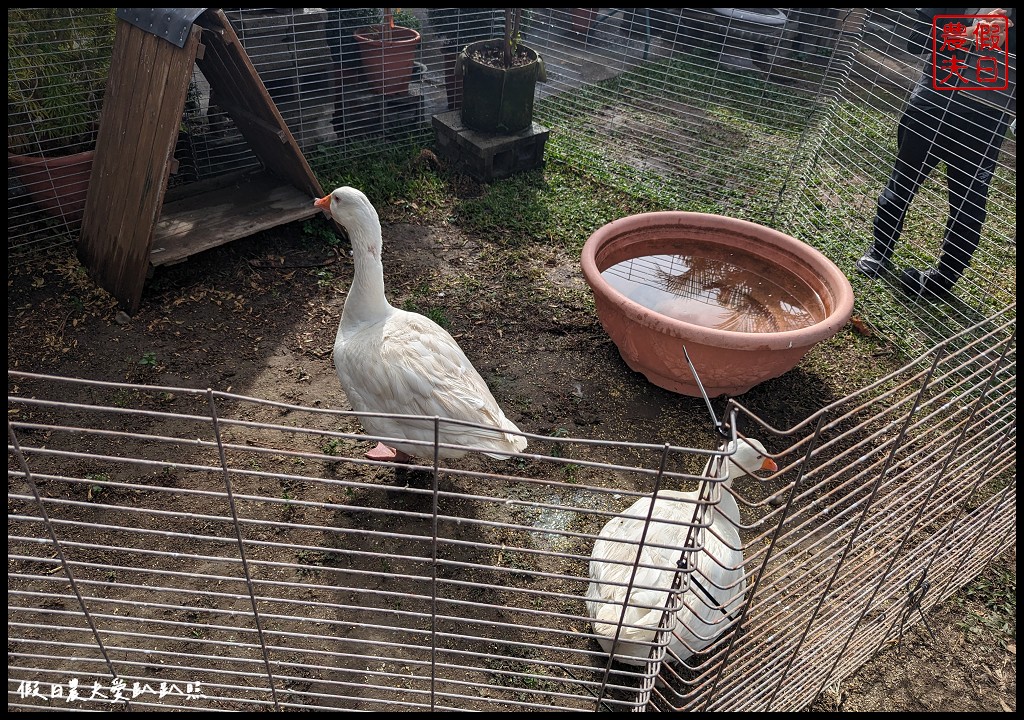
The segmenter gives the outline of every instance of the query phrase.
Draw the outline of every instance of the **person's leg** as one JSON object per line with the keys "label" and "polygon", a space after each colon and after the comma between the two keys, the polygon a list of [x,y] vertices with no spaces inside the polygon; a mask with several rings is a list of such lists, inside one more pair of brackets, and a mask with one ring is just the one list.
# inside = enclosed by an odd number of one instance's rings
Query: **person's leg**
{"label": "person's leg", "polygon": [[877,277],[886,269],[901,234],[909,204],[938,161],[934,146],[939,123],[933,112],[910,105],[901,119],[897,135],[897,154],[893,169],[886,186],[878,198],[876,214],[873,223],[873,243],[856,264],[857,270],[870,277]]}
{"label": "person's leg", "polygon": [[949,194],[949,213],[937,268],[923,271],[908,267],[900,276],[904,288],[916,294],[946,298],[968,267],[980,240],[981,230],[987,214],[987,198],[1006,127],[1002,119],[976,115],[965,119],[961,126],[960,141],[951,145],[950,152],[942,154],[947,166],[947,179]]}

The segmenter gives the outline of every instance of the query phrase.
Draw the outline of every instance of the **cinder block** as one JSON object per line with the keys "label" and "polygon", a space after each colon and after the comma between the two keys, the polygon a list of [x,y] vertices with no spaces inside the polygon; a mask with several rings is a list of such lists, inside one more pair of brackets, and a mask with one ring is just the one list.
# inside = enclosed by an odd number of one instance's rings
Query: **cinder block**
{"label": "cinder block", "polygon": [[478,132],[463,125],[459,109],[433,116],[436,144],[440,156],[451,162],[462,171],[483,182],[489,182],[507,177],[513,174],[542,166],[544,147],[550,130],[535,122],[524,131],[511,135],[498,135]]}

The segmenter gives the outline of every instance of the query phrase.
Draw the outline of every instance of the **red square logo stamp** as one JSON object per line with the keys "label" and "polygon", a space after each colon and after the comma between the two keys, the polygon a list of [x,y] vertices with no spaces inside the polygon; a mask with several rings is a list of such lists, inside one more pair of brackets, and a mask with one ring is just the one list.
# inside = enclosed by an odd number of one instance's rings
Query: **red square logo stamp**
{"label": "red square logo stamp", "polygon": [[933,86],[936,90],[1006,90],[1009,86],[1008,18],[997,15],[936,15],[933,20],[932,34]]}

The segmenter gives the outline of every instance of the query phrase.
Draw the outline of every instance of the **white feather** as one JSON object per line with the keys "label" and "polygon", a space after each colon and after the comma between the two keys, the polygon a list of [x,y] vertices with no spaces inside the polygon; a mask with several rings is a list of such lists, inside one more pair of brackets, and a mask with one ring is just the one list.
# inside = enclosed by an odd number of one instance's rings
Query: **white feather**
{"label": "white feather", "polygon": [[[729,489],[733,479],[760,469],[777,469],[759,441],[739,439],[737,447],[730,444],[722,450],[733,453],[722,470],[721,457],[711,457],[703,475],[721,480],[711,491],[713,506],[697,507],[698,492],[663,491],[658,494],[647,533],[643,534],[652,498],[642,498],[605,525],[595,543],[589,567],[591,580],[585,597],[592,626],[604,651],[612,654],[616,631],[621,626],[614,647],[615,660],[640,667],[647,662],[665,606],[669,603],[672,582],[696,509],[699,523],[706,526],[695,535],[695,563],[688,590],[682,595],[682,605],[671,619],[668,650],[681,661],[707,648],[732,622],[743,601],[746,588],[743,551],[739,531],[739,509]],[[632,591],[623,617],[624,598],[632,577]],[[640,548],[640,562],[634,578],[632,570]]]}
{"label": "white feather", "polygon": [[[395,308],[386,299],[381,255],[382,231],[377,212],[363,193],[351,187],[339,187],[316,205],[328,211],[349,232],[355,268],[352,285],[346,299],[333,350],[334,364],[341,384],[354,411],[439,417],[492,426],[487,429],[440,422],[439,443],[471,446],[492,457],[507,458],[510,453],[523,451],[527,444],[515,424],[507,418],[484,381],[451,335],[424,315]],[[380,437],[422,441],[428,445],[394,442],[385,443],[413,456],[432,457],[435,436],[433,420],[362,416],[360,420],[367,433]],[[461,457],[467,450],[440,447],[439,457]]]}

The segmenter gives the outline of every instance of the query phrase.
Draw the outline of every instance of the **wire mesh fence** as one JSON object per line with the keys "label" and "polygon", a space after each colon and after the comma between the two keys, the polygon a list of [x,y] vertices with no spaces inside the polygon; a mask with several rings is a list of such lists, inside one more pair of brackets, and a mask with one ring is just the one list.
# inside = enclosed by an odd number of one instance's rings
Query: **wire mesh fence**
{"label": "wire mesh fence", "polygon": [[[206,390],[93,382],[9,371],[9,706],[66,706],[70,692],[126,707],[546,710],[797,710],[853,670],[1015,543],[1015,425],[1012,417],[1015,346],[1010,320],[979,355],[971,344],[943,344],[900,370],[787,429],[771,429],[733,400],[725,420],[768,447],[778,471],[725,484],[693,469],[714,456],[699,448],[530,436],[532,450],[504,462],[470,457],[406,467],[365,459],[355,450],[366,437],[337,429],[350,414]],[[611,551],[596,544],[603,527],[640,497],[671,503],[668,485],[690,488],[665,572],[678,577],[677,592],[665,592],[642,647],[647,664],[612,663],[595,636],[587,603],[596,562],[617,563],[614,547],[631,548],[642,538],[621,535]],[[722,581],[701,557],[718,558],[712,538],[728,532],[737,534],[746,590],[740,607],[721,608],[698,591]],[[710,633],[689,616],[665,611],[703,606],[721,614]],[[736,518],[712,520],[694,508],[717,508],[734,499]],[[644,534],[651,517],[633,513]]]}
{"label": "wire mesh fence", "polygon": [[[764,442],[781,469],[767,479],[744,478],[713,496],[737,498],[746,601],[706,651],[682,660],[667,650],[667,630],[657,633],[647,666],[611,664],[592,631],[585,602],[591,553],[601,528],[632,502],[672,482],[697,491],[708,449],[542,437],[532,451],[504,465],[469,459],[418,472],[361,459],[343,423],[352,415],[228,394],[9,373],[9,706],[65,706],[70,693],[133,707],[550,710],[800,710],[826,685],[848,674],[1015,542],[1015,133],[1000,138],[979,246],[950,303],[917,303],[909,313],[894,283],[858,277],[853,263],[871,243],[876,206],[896,157],[898,127],[908,95],[924,70],[922,57],[906,50],[914,19],[909,9],[529,9],[521,36],[545,58],[547,81],[538,85],[536,120],[552,130],[547,159],[631,185],[668,208],[727,214],[771,225],[817,247],[852,277],[859,314],[914,359],[907,367],[822,410],[794,428],[772,429],[733,401],[732,424]],[[409,136],[431,143],[431,117],[460,107],[455,50],[501,31],[502,17],[491,9],[408,9],[392,18],[417,34],[403,89],[382,94],[358,36],[391,26],[377,9],[224,9],[288,127],[315,168],[374,153]],[[116,26],[112,9],[9,10],[9,262],[26,262],[75,243],[85,194],[70,184],[83,165],[22,175],[11,154],[84,149],[94,135]],[[184,107],[170,186],[184,193],[195,182],[260,166],[198,69]],[[940,256],[951,199],[940,171],[925,180],[910,209],[893,265],[930,268]],[[51,96],[10,97],[13,87],[46,69],[59,80]],[[694,586],[692,566],[677,573],[683,604]],[[45,188],[79,203],[53,205],[38,194]],[[191,404],[188,412],[160,401],[168,394]],[[679,555],[700,553],[699,539]]]}
{"label": "wire mesh fence", "polygon": [[[911,122],[905,133],[900,128],[906,117],[903,113],[912,90],[932,83],[927,65],[913,38],[914,12],[889,10],[871,13],[864,24],[857,52],[851,55],[847,83],[821,118],[820,132],[815,133],[813,158],[805,170],[805,180],[794,185],[794,201],[787,210],[794,235],[810,239],[844,268],[849,266],[854,283],[862,282],[852,262],[871,245],[877,207],[896,162],[898,136],[925,144],[932,158],[950,159],[943,147],[954,146],[966,155],[967,137],[986,143],[984,153],[997,159],[988,167],[977,155],[967,169],[948,168],[940,161],[911,200],[892,259],[895,274],[903,267],[932,268],[970,232],[954,226],[947,232],[947,219],[956,211],[975,216],[981,241],[963,277],[957,282],[954,302],[921,304],[911,316],[894,312],[893,303],[903,297],[894,278],[856,285],[863,316],[876,320],[894,342],[915,353],[1015,302],[1015,278],[1006,269],[1015,264],[1016,154],[1015,131],[984,126],[988,120],[964,111],[962,120],[956,120],[958,111],[950,107],[935,115],[950,125],[931,133]],[[987,197],[967,193],[966,187],[976,181],[987,183]],[[915,181],[908,177],[896,181],[897,194],[909,193]],[[1013,111],[1000,115],[1007,124],[1015,118]],[[858,239],[851,250],[850,237]],[[1008,66],[1015,67],[1015,54]]]}
{"label": "wire mesh fence", "polygon": [[[894,162],[898,126],[905,101],[925,70],[923,55],[906,50],[916,19],[911,11],[826,8],[806,10],[529,9],[521,35],[545,60],[548,80],[537,85],[536,119],[556,133],[548,153],[550,162],[566,162],[630,182],[666,207],[726,214],[769,224],[822,249],[855,279],[853,261],[870,243],[876,204]],[[412,135],[432,143],[431,117],[459,107],[461,90],[454,57],[459,47],[502,31],[502,13],[489,9],[410,9],[389,17],[394,25],[416,34],[402,59],[403,85],[384,90],[382,69],[370,69],[382,47],[359,45],[369,31],[390,26],[379,9],[224,9],[275,104],[314,167],[332,167],[340,160],[368,155]],[[9,102],[9,258],[15,263],[76,239],[85,193],[76,182],[88,176],[87,160],[79,158],[69,171],[20,167],[22,153],[87,149],[95,133],[116,21],[111,10],[27,9],[9,11],[9,88],[20,93]],[[1015,134],[1006,131],[993,166],[980,245],[958,288],[957,302],[927,311],[927,327],[903,325],[892,316],[890,292],[864,292],[863,313],[885,319],[883,328],[912,355],[1015,301],[1015,226]],[[198,181],[260,166],[258,161],[198,68],[193,74],[174,153],[177,170],[167,182],[181,194]],[[893,264],[928,268],[940,256],[949,201],[941,169],[928,176],[910,207]],[[43,196],[55,188],[60,201]]]}

